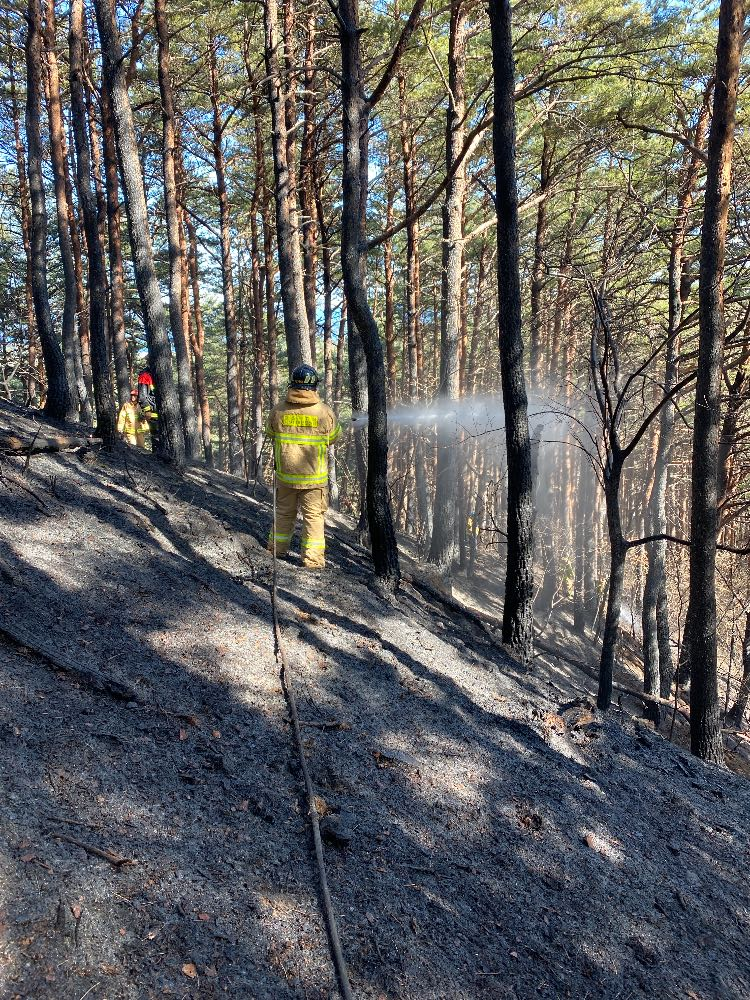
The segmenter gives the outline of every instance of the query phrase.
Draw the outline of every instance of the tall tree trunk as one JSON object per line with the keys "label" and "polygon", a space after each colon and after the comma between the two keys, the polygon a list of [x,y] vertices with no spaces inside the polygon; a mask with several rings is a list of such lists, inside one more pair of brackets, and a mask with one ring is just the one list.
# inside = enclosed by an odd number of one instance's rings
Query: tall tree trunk
{"label": "tall tree trunk", "polygon": [[200,299],[200,284],[198,268],[197,240],[195,229],[190,217],[186,212],[185,219],[189,245],[188,264],[192,294],[194,325],[191,344],[193,355],[197,395],[201,416],[201,436],[205,460],[209,466],[213,465],[211,426],[211,412],[205,376],[204,359],[205,334]]}
{"label": "tall tree trunk", "polygon": [[314,143],[315,133],[315,94],[316,78],[315,65],[317,57],[316,47],[315,14],[312,9],[306,13],[306,41],[303,82],[303,134],[301,148],[300,181],[299,189],[302,230],[305,306],[310,337],[311,363],[316,365],[317,301],[317,239],[318,231],[316,219],[314,172],[313,163],[315,155]]}
{"label": "tall tree trunk", "polygon": [[[465,138],[465,120],[466,18],[463,0],[452,0],[451,9],[448,64],[449,97],[446,130],[446,173],[452,175],[447,187],[443,213],[441,318],[440,379],[438,394],[442,399],[457,403],[460,395],[460,341],[462,324],[461,305],[463,242],[463,211],[466,182],[465,160],[454,170],[456,162],[462,152]],[[454,561],[457,505],[458,424],[444,413],[438,424],[434,514],[429,561],[445,573],[450,573]]]}
{"label": "tall tree trunk", "polygon": [[539,389],[541,381],[542,339],[543,326],[542,315],[542,296],[544,288],[545,260],[548,225],[548,197],[551,180],[551,166],[554,144],[550,138],[548,129],[544,129],[540,173],[539,198],[530,293],[530,377],[534,389]]}
{"label": "tall tree trunk", "polygon": [[692,499],[690,569],[690,594],[686,625],[691,661],[691,751],[702,759],[718,763],[724,762],[720,725],[717,674],[715,567],[719,522],[718,499],[720,400],[724,334],[723,278],[739,68],[743,40],[744,10],[743,0],[722,0],[720,7],[714,104],[708,147],[708,160],[701,243],[699,307],[699,337],[692,461]]}
{"label": "tall tree trunk", "polygon": [[55,202],[57,217],[57,233],[64,280],[64,299],[62,319],[62,343],[68,384],[76,387],[81,415],[86,419],[91,420],[90,408],[86,409],[87,393],[80,356],[80,345],[76,332],[76,316],[78,304],[76,273],[71,236],[70,224],[72,212],[66,187],[66,158],[65,133],[62,115],[60,84],[56,48],[56,26],[54,4],[53,0],[45,0],[46,18],[45,42],[47,67],[50,155],[53,171]]}
{"label": "tall tree trunk", "polygon": [[192,459],[198,456],[198,441],[189,346],[182,313],[182,276],[183,266],[177,197],[176,134],[177,129],[170,69],[169,35],[166,12],[166,0],[154,0],[154,12],[158,43],[158,75],[162,109],[163,137],[162,157],[164,185],[164,199],[168,245],[170,278],[169,285],[169,316],[177,366],[178,394],[187,457]]}
{"label": "tall tree trunk", "polygon": [[400,576],[398,553],[387,481],[388,463],[388,441],[385,376],[382,346],[376,324],[368,303],[363,280],[363,235],[361,207],[367,182],[367,161],[362,156],[361,142],[367,130],[369,108],[364,98],[358,11],[358,0],[339,0],[337,19],[342,55],[343,153],[342,262],[345,289],[349,312],[359,333],[366,358],[369,414],[368,435],[367,508],[373,561],[377,580],[384,590],[393,591],[398,587]]}
{"label": "tall tree trunk", "polygon": [[13,122],[14,142],[19,188],[19,200],[21,229],[25,260],[24,286],[28,347],[27,359],[28,369],[25,380],[28,405],[35,405],[38,397],[36,366],[37,360],[37,335],[32,287],[31,220],[25,149],[21,139],[20,110],[16,87],[15,65],[13,55],[14,47],[9,20],[6,26],[6,41],[8,60],[10,105]]}
{"label": "tall tree trunk", "polygon": [[102,87],[102,126],[106,195],[109,269],[110,317],[111,344],[114,361],[119,406],[130,400],[130,365],[128,359],[124,304],[125,299],[118,169],[114,123],[111,102],[106,87]]}
{"label": "tall tree trunk", "polygon": [[289,370],[303,363],[311,364],[310,336],[305,301],[303,268],[299,237],[299,225],[296,201],[297,197],[293,165],[289,161],[289,136],[287,126],[287,106],[290,98],[287,81],[282,77],[279,56],[278,6],[276,0],[264,0],[265,53],[267,80],[267,93],[271,112],[273,159],[274,164],[277,246]]}
{"label": "tall tree trunk", "polygon": [[[384,329],[386,352],[388,402],[391,406],[395,403],[397,374],[396,370],[395,329],[395,272],[393,260],[393,241],[389,237],[384,244],[384,288],[385,306]],[[386,231],[393,226],[394,215],[395,185],[393,175],[392,148],[389,142],[387,148],[386,201]]]}
{"label": "tall tree trunk", "polygon": [[83,388],[85,395],[80,406],[82,420],[87,423],[93,423],[93,412],[92,408],[93,386],[91,367],[91,354],[88,305],[84,280],[83,256],[86,252],[85,235],[81,238],[82,221],[75,210],[70,176],[68,154],[75,173],[74,141],[71,134],[69,147],[63,158],[63,168],[68,209],[68,222],[73,259],[76,294],[77,336],[74,340],[73,358],[76,372],[79,396]]}
{"label": "tall tree trunk", "polygon": [[224,126],[220,114],[216,39],[210,35],[207,54],[210,80],[210,95],[213,125],[212,148],[216,178],[216,189],[219,203],[221,259],[226,346],[227,434],[229,452],[229,472],[241,476],[244,472],[244,458],[240,406],[240,386],[237,338],[237,321],[234,290],[230,209],[226,179],[226,167],[223,148],[223,136]]}
{"label": "tall tree trunk", "polygon": [[100,234],[96,195],[91,184],[87,105],[84,85],[83,26],[83,0],[71,0],[69,44],[71,104],[76,153],[78,198],[83,215],[88,251],[88,291],[91,358],[98,431],[107,449],[113,447],[116,439],[116,417],[106,335],[107,292],[106,271]]}
{"label": "tall tree trunk", "polygon": [[507,559],[502,637],[524,662],[530,662],[533,648],[533,519],[531,458],[521,326],[521,301],[518,236],[518,212],[515,167],[515,117],[514,96],[515,78],[512,47],[510,0],[498,0],[490,5],[495,102],[493,130],[493,147],[496,175],[496,200],[498,249],[499,341],[508,466]]}
{"label": "tall tree trunk", "polygon": [[750,610],[746,614],[746,620],[743,644],[743,672],[737,699],[728,716],[729,721],[741,729],[750,699]]}
{"label": "tall tree trunk", "polygon": [[[667,541],[662,539],[648,545],[648,567],[644,592],[642,619],[644,670],[644,690],[651,695],[669,696],[673,672],[669,626],[666,575]],[[672,232],[669,267],[668,337],[663,388],[664,395],[672,392],[678,381],[680,345],[679,333],[684,303],[681,292],[685,237],[701,165],[701,157],[694,151],[689,158],[679,196],[676,216]],[[667,529],[666,514],[666,496],[675,417],[674,406],[668,405],[661,410],[653,481],[648,510],[648,534],[665,534]],[[712,86],[707,87],[693,138],[693,145],[698,151],[704,147]],[[658,704],[650,712],[657,722]]]}
{"label": "tall tree trunk", "polygon": [[254,350],[252,394],[252,414],[253,465],[255,477],[263,481],[262,453],[263,441],[263,381],[265,361],[265,332],[263,322],[264,294],[265,290],[261,270],[261,259],[258,219],[260,201],[263,191],[262,163],[264,154],[263,136],[260,126],[260,113],[259,102],[255,94],[253,102],[255,125],[255,181],[250,208],[251,244],[251,277],[253,308],[253,336]]}
{"label": "tall tree trunk", "polygon": [[576,509],[575,540],[574,599],[574,628],[582,635],[586,627],[592,626],[596,608],[596,602],[594,580],[594,521],[596,480],[592,469],[586,457],[582,455],[580,459],[579,491]]}
{"label": "tall tree trunk", "polygon": [[[415,142],[405,73],[400,68],[397,74],[400,118],[400,134],[403,162],[404,208],[407,221],[406,274],[406,321],[405,330],[406,344],[408,399],[415,407],[424,389],[422,334],[420,321],[421,301],[419,249],[420,242],[419,221],[415,214],[416,205],[416,187]],[[429,445],[429,429],[414,427],[411,431],[414,443],[413,454],[413,471],[417,501],[418,523],[417,532],[420,550],[431,541],[433,523],[427,472],[427,460]]]}
{"label": "tall tree trunk", "polygon": [[30,225],[32,272],[32,288],[36,325],[39,335],[47,380],[47,392],[44,411],[50,418],[60,420],[75,420],[79,411],[66,374],[65,362],[54,331],[48,293],[46,262],[47,219],[42,168],[43,149],[41,131],[41,111],[43,51],[40,0],[30,0],[28,11],[28,25],[25,48],[27,72],[26,116],[26,129],[28,156],[28,178],[31,208]]}
{"label": "tall tree trunk", "polygon": [[605,482],[604,486],[610,547],[609,585],[600,664],[597,707],[605,711],[610,707],[612,694],[614,668],[618,644],[624,582],[626,548],[622,530],[620,508],[620,491],[622,472],[622,458],[617,446],[613,444],[613,451],[605,471]]}
{"label": "tall tree trunk", "polygon": [[184,464],[185,448],[178,400],[173,380],[171,351],[166,326],[166,319],[155,269],[143,179],[132,111],[127,91],[126,72],[113,0],[95,0],[96,17],[102,47],[103,69],[103,87],[107,88],[111,101],[117,150],[126,197],[127,213],[136,280],[143,313],[149,356],[149,364],[154,377],[157,408],[159,416],[159,453],[163,458],[180,466]]}
{"label": "tall tree trunk", "polygon": [[278,362],[277,341],[278,336],[276,321],[273,240],[267,194],[268,190],[264,178],[263,185],[263,196],[261,206],[261,215],[263,239],[263,255],[264,259],[263,278],[265,283],[266,321],[268,368],[269,406],[273,408],[278,403],[279,395]]}

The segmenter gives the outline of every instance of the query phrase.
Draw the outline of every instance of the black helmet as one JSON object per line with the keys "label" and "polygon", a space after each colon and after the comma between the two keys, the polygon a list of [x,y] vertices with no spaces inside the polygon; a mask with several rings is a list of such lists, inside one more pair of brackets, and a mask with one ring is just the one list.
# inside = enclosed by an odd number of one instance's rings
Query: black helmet
{"label": "black helmet", "polygon": [[320,380],[317,372],[311,365],[303,364],[296,367],[292,372],[290,386],[295,388],[316,390]]}

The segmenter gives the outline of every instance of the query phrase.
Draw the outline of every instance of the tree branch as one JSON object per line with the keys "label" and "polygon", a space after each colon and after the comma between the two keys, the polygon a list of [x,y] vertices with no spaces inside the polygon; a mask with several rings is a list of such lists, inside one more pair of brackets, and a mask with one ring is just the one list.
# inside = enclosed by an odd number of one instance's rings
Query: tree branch
{"label": "tree branch", "polygon": [[[666,533],[660,533],[637,539],[629,540],[625,540],[625,547],[629,549],[640,545],[662,540],[685,546],[690,547],[692,543],[689,539],[685,539]],[[743,547],[738,547],[717,543],[716,550],[738,555],[750,555],[750,545]]]}
{"label": "tree branch", "polygon": [[413,33],[416,28],[426,0],[416,0],[409,17],[403,29],[386,68],[380,81],[366,102],[368,109],[372,110],[383,96],[394,76],[401,57]]}
{"label": "tree branch", "polygon": [[461,151],[443,180],[427,199],[420,204],[411,215],[406,217],[399,223],[368,241],[363,249],[368,253],[402,231],[413,222],[417,220],[435,203],[465,159],[470,156],[484,132],[491,126],[494,119],[494,114],[490,114],[468,134]]}

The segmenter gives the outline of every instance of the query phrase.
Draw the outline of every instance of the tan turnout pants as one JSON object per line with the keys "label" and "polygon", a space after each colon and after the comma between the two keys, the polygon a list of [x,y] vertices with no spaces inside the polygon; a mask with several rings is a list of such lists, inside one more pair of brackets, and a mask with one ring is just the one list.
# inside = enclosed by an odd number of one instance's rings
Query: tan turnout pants
{"label": "tan turnout pants", "polygon": [[[295,521],[299,510],[303,521],[301,546],[303,567],[314,569],[325,568],[324,514],[327,509],[327,487],[319,487],[308,489],[296,489],[279,482],[276,487],[276,527],[275,540],[277,557],[283,557],[287,553],[294,533]],[[273,551],[274,537],[272,528],[268,544],[269,551]]]}

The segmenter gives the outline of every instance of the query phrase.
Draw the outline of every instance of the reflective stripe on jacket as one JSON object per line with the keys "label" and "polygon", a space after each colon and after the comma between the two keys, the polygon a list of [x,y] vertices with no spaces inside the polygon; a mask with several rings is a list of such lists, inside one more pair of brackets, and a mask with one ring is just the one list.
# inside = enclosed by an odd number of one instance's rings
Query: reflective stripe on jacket
{"label": "reflective stripe on jacket", "polygon": [[122,434],[131,435],[139,434],[149,430],[149,425],[143,414],[139,405],[131,402],[125,402],[121,408],[118,417],[117,431]]}
{"label": "reflective stripe on jacket", "polygon": [[328,479],[327,449],[340,437],[341,429],[334,413],[320,398],[316,391],[290,388],[287,393],[286,400],[275,407],[269,415],[266,432],[273,442],[276,474],[278,481],[298,490],[326,486]]}

